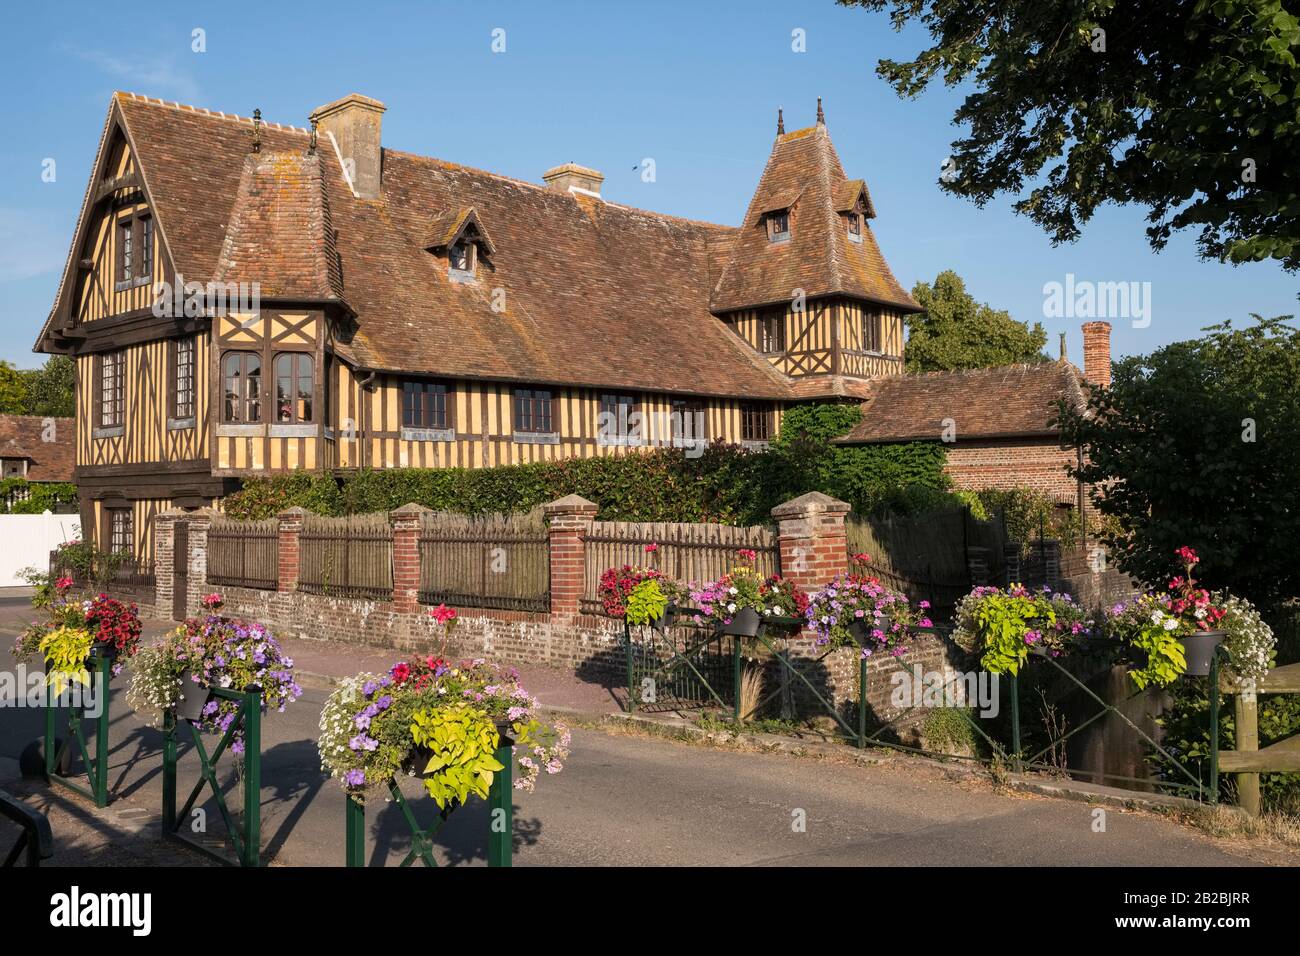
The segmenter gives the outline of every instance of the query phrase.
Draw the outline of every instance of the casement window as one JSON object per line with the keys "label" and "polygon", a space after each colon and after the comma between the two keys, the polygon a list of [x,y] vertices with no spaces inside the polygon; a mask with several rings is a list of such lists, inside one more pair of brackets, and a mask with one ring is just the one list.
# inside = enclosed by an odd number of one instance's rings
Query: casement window
{"label": "casement window", "polygon": [[769,405],[762,403],[743,403],[740,410],[741,414],[741,437],[744,442],[764,442],[770,440],[772,421],[772,412]]}
{"label": "casement window", "polygon": [[603,393],[600,397],[599,413],[597,421],[597,441],[599,445],[617,445],[640,444],[640,420],[632,417],[636,409],[636,399],[630,395],[611,393]]}
{"label": "casement window", "polygon": [[790,239],[790,215],[788,210],[778,210],[768,213],[766,220],[769,242],[782,242]]}
{"label": "casement window", "polygon": [[672,412],[675,417],[673,438],[675,442],[698,442],[707,440],[707,418],[704,403],[698,400],[688,399],[673,399],[671,403]]}
{"label": "casement window", "polygon": [[448,387],[444,383],[421,380],[408,380],[403,382],[402,426],[406,428],[423,429],[448,429],[450,424]]}
{"label": "casement window", "polygon": [[276,392],[276,422],[289,424],[304,424],[313,422],[314,380],[314,358],[310,353],[293,352],[276,354],[274,361]]}
{"label": "casement window", "polygon": [[850,241],[861,242],[862,232],[862,220],[860,214],[855,211],[847,214],[847,233]]}
{"label": "casement window", "polygon": [[462,276],[472,276],[475,270],[476,260],[476,244],[466,239],[462,239],[448,247],[448,258],[449,270]]}
{"label": "casement window", "polygon": [[24,458],[8,458],[4,459],[0,459],[0,478],[25,478],[27,471],[27,467],[28,461]]}
{"label": "casement window", "polygon": [[192,420],[195,416],[196,394],[195,363],[195,340],[191,338],[173,339],[170,346],[169,377],[169,417],[175,421]]}
{"label": "casement window", "polygon": [[861,344],[862,350],[870,352],[880,352],[882,336],[882,314],[876,310],[864,308],[861,313]]}
{"label": "casement window", "polygon": [[552,392],[544,389],[515,389],[514,394],[514,432],[526,434],[549,434],[553,432],[552,402]]}
{"label": "casement window", "polygon": [[118,290],[148,283],[152,277],[154,258],[153,254],[154,226],[152,215],[147,212],[122,217],[117,220],[117,255],[116,286]]}
{"label": "casement window", "polygon": [[785,337],[785,313],[784,309],[762,311],[758,318],[758,333],[759,351],[765,354],[770,354],[784,352],[786,348]]}
{"label": "casement window", "polygon": [[118,283],[130,283],[134,277],[134,220],[129,218],[119,222],[119,254]]}
{"label": "casement window", "polygon": [[98,381],[97,392],[97,428],[112,428],[124,426],[125,353],[117,351],[98,355],[97,374]]}
{"label": "casement window", "polygon": [[261,423],[261,357],[255,352],[226,352],[222,360],[222,374],[224,395],[223,408],[223,422],[241,424]]}
{"label": "casement window", "polygon": [[133,513],[129,507],[106,509],[109,551],[114,554],[123,554],[130,555],[134,554]]}
{"label": "casement window", "polygon": [[147,282],[151,279],[153,272],[153,221],[152,216],[147,215],[137,218],[139,236],[138,261],[139,259],[138,280]]}

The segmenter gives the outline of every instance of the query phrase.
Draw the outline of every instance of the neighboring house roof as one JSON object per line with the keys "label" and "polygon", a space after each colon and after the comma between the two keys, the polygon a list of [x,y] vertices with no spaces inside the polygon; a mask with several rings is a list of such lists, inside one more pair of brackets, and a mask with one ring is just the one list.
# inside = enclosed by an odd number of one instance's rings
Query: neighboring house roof
{"label": "neighboring house roof", "polygon": [[1056,416],[1056,402],[1062,398],[1081,408],[1084,402],[1083,378],[1079,370],[1065,360],[1029,365],[1015,365],[964,371],[915,374],[877,379],[870,382],[861,422],[850,432],[835,441],[846,444],[882,443],[918,440],[941,440],[948,419],[954,423],[956,441],[997,438],[1056,437],[1060,430],[1050,423]]}
{"label": "neighboring house roof", "polygon": [[0,459],[27,459],[27,478],[32,481],[71,482],[74,476],[75,458],[74,442],[75,426],[73,418],[49,418],[40,416],[0,415]]}
{"label": "neighboring house roof", "polygon": [[[382,189],[376,200],[358,198],[330,138],[322,135],[313,154],[309,130],[262,122],[255,153],[253,120],[117,92],[110,109],[105,135],[119,119],[133,153],[166,257],[186,281],[260,282],[262,298],[337,304],[356,318],[337,347],[345,358],[364,368],[455,377],[705,395],[788,399],[859,393],[862,384],[786,377],[712,314],[747,306],[790,301],[800,288],[808,298],[835,293],[919,310],[888,269],[868,227],[859,243],[849,243],[837,205],[869,197],[862,182],[847,180],[823,125],[779,136],[741,229],[624,207],[581,192],[567,192],[389,148],[382,152]],[[434,249],[473,225],[485,249],[477,283],[456,282]],[[794,206],[792,240],[773,250],[755,213],[775,203]],[[51,331],[67,289],[67,272],[40,341]]]}
{"label": "neighboring house roof", "polygon": [[[850,242],[841,212],[851,208],[862,194],[870,218],[875,212],[862,180],[848,180],[824,124],[779,134],[743,222],[733,241],[730,255],[710,298],[712,311],[721,312],[792,301],[799,289],[808,298],[836,294],[892,305],[906,312],[921,312],[921,308],[897,281],[884,260],[868,223],[862,228],[861,242]],[[764,213],[792,207],[790,241],[771,243],[762,220]]]}

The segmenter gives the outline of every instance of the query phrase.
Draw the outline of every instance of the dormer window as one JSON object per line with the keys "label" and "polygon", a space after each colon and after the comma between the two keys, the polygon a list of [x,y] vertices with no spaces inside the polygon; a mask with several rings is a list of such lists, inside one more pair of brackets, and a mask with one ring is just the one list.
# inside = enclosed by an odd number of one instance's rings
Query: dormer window
{"label": "dormer window", "polygon": [[769,242],[782,242],[790,240],[790,217],[788,209],[781,209],[769,213],[766,218],[768,233]]}
{"label": "dormer window", "polygon": [[476,246],[471,242],[465,239],[461,239],[449,247],[448,252],[449,270],[454,273],[460,273],[460,278],[472,278],[475,269],[476,259]]}
{"label": "dormer window", "polygon": [[454,282],[473,282],[481,258],[491,270],[495,248],[474,208],[464,207],[446,212],[436,217],[422,247],[438,256],[446,256],[448,278]]}
{"label": "dormer window", "polygon": [[862,242],[862,224],[861,215],[855,211],[847,214],[847,232],[849,240],[855,242]]}

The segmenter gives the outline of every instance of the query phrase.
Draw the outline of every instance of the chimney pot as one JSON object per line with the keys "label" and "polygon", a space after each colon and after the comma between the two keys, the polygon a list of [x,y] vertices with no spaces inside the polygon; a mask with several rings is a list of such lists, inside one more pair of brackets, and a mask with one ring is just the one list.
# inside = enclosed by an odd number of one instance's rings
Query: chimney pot
{"label": "chimney pot", "polygon": [[577,191],[599,196],[604,176],[598,171],[571,162],[547,170],[542,176],[549,190],[566,193]]}
{"label": "chimney pot", "polygon": [[1082,324],[1084,347],[1084,378],[1089,382],[1107,388],[1111,383],[1111,346],[1110,342],[1111,324],[1105,321],[1090,321]]}
{"label": "chimney pot", "polygon": [[382,180],[382,152],[381,131],[382,115],[387,108],[380,101],[354,93],[318,108],[311,113],[310,120],[327,134],[332,134],[345,164],[347,174],[357,195],[365,199],[377,199],[380,195]]}

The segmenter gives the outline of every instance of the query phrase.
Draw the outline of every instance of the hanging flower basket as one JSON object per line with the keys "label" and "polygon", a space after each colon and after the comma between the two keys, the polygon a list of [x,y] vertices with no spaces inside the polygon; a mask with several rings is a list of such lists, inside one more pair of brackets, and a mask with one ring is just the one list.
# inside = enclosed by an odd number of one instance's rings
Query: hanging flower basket
{"label": "hanging flower basket", "polygon": [[1186,661],[1186,674],[1192,676],[1209,676],[1212,662],[1216,649],[1223,643],[1227,635],[1224,630],[1199,631],[1181,637]]}
{"label": "hanging flower basket", "polygon": [[176,716],[178,720],[185,719],[197,722],[202,719],[204,710],[212,698],[211,691],[199,683],[194,672],[187,669],[180,675],[181,687],[180,695],[176,704]]}
{"label": "hanging flower basket", "polygon": [[723,624],[719,630],[721,634],[727,635],[753,638],[757,636],[763,624],[763,620],[755,609],[751,607],[744,607],[737,611],[728,623]]}
{"label": "hanging flower basket", "polygon": [[682,613],[680,608],[675,600],[670,600],[663,612],[659,617],[650,620],[649,625],[657,632],[662,634],[666,629],[675,625]]}
{"label": "hanging flower basket", "polygon": [[456,665],[433,655],[397,663],[386,675],[362,674],[343,680],[322,709],[318,746],[324,768],[340,781],[348,795],[363,801],[368,790],[389,785],[398,772],[417,776],[441,809],[463,805],[470,796],[487,797],[494,773],[504,768],[493,755],[502,748],[511,748],[513,788],[531,791],[540,775],[558,773],[567,754],[571,736],[563,722],[546,723],[537,717],[538,702],[519,685],[517,671],[476,659]]}

